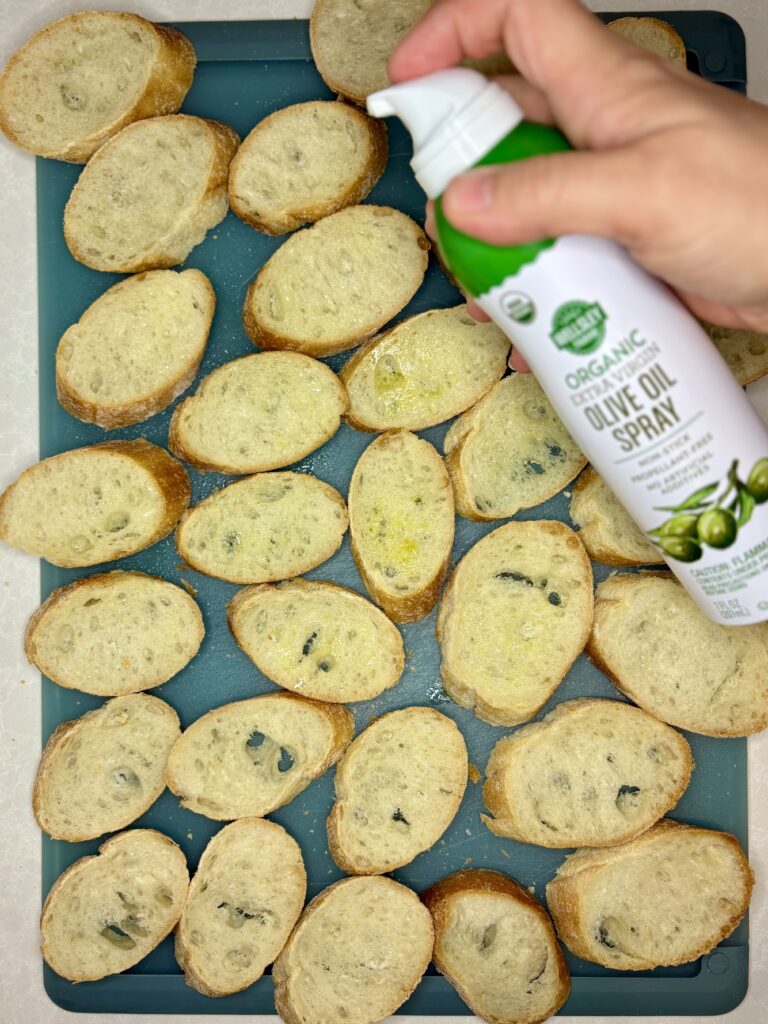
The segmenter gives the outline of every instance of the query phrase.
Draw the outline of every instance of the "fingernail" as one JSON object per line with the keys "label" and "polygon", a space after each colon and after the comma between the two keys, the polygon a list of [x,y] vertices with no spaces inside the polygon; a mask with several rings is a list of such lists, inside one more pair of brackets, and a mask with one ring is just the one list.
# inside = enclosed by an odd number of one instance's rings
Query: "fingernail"
{"label": "fingernail", "polygon": [[481,172],[460,177],[451,186],[449,192],[449,210],[456,212],[477,212],[487,208],[492,204],[495,184],[495,175],[491,172]]}

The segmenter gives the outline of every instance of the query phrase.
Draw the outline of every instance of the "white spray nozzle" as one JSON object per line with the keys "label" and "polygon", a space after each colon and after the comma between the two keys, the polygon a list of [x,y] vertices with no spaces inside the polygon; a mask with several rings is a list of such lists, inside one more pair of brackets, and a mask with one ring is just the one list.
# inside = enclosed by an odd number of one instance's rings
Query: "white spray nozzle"
{"label": "white spray nozzle", "polygon": [[433,73],[375,93],[368,97],[367,110],[375,117],[398,116],[409,130],[414,143],[414,156],[411,164],[418,180],[431,199],[439,196],[452,178],[471,167],[520,122],[523,114],[508,93],[476,71],[465,68],[453,68]]}

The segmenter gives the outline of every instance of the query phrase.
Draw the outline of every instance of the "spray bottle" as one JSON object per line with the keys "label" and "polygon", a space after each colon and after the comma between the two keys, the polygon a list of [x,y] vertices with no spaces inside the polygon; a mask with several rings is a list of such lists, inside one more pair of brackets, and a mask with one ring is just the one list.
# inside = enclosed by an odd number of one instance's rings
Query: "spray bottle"
{"label": "spray bottle", "polygon": [[521,109],[503,89],[472,70],[455,68],[374,93],[368,100],[368,112],[377,117],[399,115],[413,136],[415,177],[435,204],[438,244],[445,262],[462,287],[512,340],[529,364],[571,434],[704,612],[719,624],[750,624],[768,620],[768,432],[700,325],[665,286],[642,270],[619,245],[604,239],[574,235],[513,247],[496,247],[458,232],[443,216],[440,198],[451,179],[475,166],[505,163],[571,148],[558,130],[524,121]]}

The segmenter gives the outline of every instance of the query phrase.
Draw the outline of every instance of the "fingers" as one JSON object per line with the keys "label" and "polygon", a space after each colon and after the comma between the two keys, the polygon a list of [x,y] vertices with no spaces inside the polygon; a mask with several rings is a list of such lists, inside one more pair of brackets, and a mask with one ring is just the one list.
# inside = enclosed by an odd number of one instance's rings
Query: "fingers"
{"label": "fingers", "polygon": [[472,317],[477,321],[481,323],[488,323],[491,319],[475,301],[468,297],[467,298],[467,310]]}
{"label": "fingers", "polygon": [[509,75],[498,75],[493,80],[508,92],[515,100],[523,112],[527,120],[543,124],[551,125],[555,123],[552,108],[545,94],[539,89],[520,75]]}
{"label": "fingers", "polygon": [[655,62],[615,33],[610,32],[576,0],[482,0],[444,0],[433,7],[400,44],[389,62],[389,76],[394,83],[457,64],[465,57],[481,58],[505,49],[519,72],[538,92],[548,97],[558,120],[575,141],[582,145],[594,112],[610,89],[623,88],[623,71],[629,58],[655,66]]}
{"label": "fingers", "polygon": [[509,367],[517,372],[526,373],[531,372],[529,366],[520,352],[513,348],[510,354],[508,362]]}
{"label": "fingers", "polygon": [[641,210],[644,185],[637,172],[645,173],[645,165],[628,151],[617,150],[603,153],[565,153],[533,158],[512,164],[481,168],[455,179],[448,187],[443,199],[443,210],[447,219],[459,230],[495,245],[515,245],[568,234],[589,234],[611,237],[628,247],[633,247],[654,229]]}

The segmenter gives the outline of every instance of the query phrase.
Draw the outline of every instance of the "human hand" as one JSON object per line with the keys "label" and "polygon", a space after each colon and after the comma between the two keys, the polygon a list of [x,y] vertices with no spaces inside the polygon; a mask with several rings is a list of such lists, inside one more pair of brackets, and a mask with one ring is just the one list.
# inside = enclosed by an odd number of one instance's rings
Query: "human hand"
{"label": "human hand", "polygon": [[389,64],[390,80],[398,82],[456,64],[465,57],[479,58],[505,49],[521,75],[501,79],[531,120],[557,124],[579,152],[536,157],[523,162],[474,170],[450,183],[443,199],[443,212],[458,229],[494,244],[512,245],[575,233],[611,237],[624,246],[638,263],[673,287],[695,315],[719,324],[768,331],[768,211],[764,181],[768,158],[768,109],[666,64],[607,30],[575,0],[440,0],[397,48]]}

